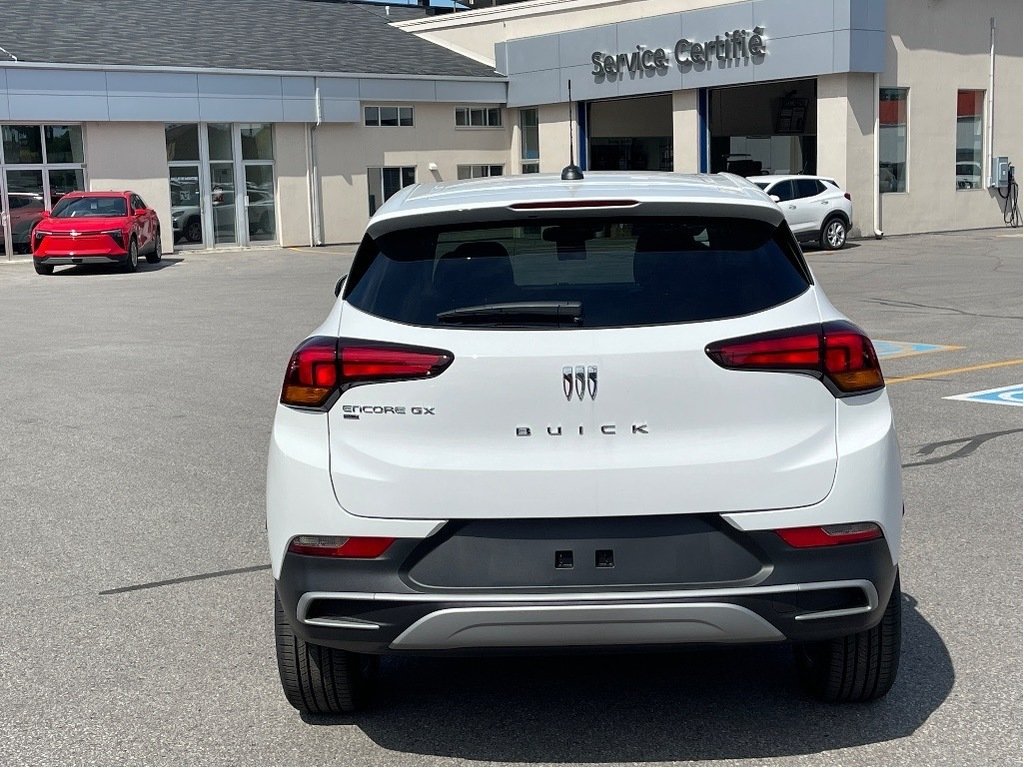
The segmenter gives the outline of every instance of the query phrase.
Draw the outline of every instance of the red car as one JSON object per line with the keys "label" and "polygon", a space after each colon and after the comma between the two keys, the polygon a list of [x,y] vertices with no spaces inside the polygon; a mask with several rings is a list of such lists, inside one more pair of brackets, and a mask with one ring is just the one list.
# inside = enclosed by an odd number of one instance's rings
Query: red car
{"label": "red car", "polygon": [[129,191],[116,192],[72,192],[62,197],[49,213],[45,213],[32,232],[31,245],[35,269],[38,274],[51,275],[55,265],[88,264],[121,264],[127,272],[137,271],[140,253],[152,264],[161,260],[160,224],[156,212],[149,208],[136,193]]}

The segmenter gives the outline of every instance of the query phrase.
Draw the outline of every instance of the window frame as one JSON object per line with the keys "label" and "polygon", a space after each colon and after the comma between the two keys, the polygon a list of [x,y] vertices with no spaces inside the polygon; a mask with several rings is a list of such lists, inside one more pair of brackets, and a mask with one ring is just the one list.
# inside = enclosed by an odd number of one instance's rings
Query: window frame
{"label": "window frame", "polygon": [[[418,183],[417,178],[418,167],[416,165],[410,166],[405,165],[393,166],[380,165],[367,167],[367,195],[366,199],[370,216],[374,215],[378,209],[386,203],[390,196],[384,196],[384,172],[389,169],[398,171],[400,185],[394,194],[409,186],[413,186]],[[382,199],[370,211],[370,196],[375,186],[370,182],[374,171],[376,174],[377,186],[380,190]],[[402,181],[406,171],[411,171],[411,180],[408,184]]]}
{"label": "window frame", "polygon": [[[959,126],[961,118],[959,114],[960,93],[969,93],[980,94],[980,111],[969,117],[980,121],[980,140],[979,144],[980,148],[976,156],[977,159],[963,160],[956,157],[961,148],[958,137],[954,136],[955,152],[955,160],[953,165],[955,193],[985,189],[986,121],[990,118],[987,114],[987,90],[974,88],[958,88],[956,94],[956,134],[959,134]],[[978,182],[977,186],[960,186],[957,182],[957,166],[966,163],[976,163],[979,168]]]}
{"label": "window frame", "polygon": [[[499,177],[505,175],[504,171],[505,167],[504,164],[494,163],[474,163],[472,164],[458,164],[456,167],[456,176],[457,180],[469,180],[481,178]],[[469,169],[469,175],[464,177],[459,174],[464,169]],[[484,170],[484,173],[474,173],[478,170]],[[498,169],[499,173],[493,173],[494,169]]]}
{"label": "window frame", "polygon": [[[485,106],[475,105],[459,105],[454,108],[454,126],[456,130],[502,130],[506,127],[501,105],[489,105]],[[481,112],[484,123],[475,125],[471,122],[473,112]],[[498,121],[497,125],[489,123],[489,117],[492,112],[497,114]],[[463,126],[459,124],[459,116],[460,112],[466,113],[466,122]]]}
{"label": "window frame", "polygon": [[[369,127],[392,128],[415,127],[415,106],[410,104],[368,104],[363,106],[363,127]],[[381,121],[381,110],[385,108],[395,109],[397,122],[393,125],[384,125]],[[368,122],[368,116],[371,110],[376,110],[376,122]],[[406,111],[408,115],[408,123],[403,122],[403,111]]]}
{"label": "window frame", "polygon": [[[904,125],[904,154],[902,163],[904,172],[903,189],[887,191],[878,190],[878,194],[908,194],[910,190],[910,135],[909,128],[910,106],[910,86],[879,86],[877,97],[879,104],[879,113],[881,109],[881,95],[883,91],[903,91],[904,110],[906,118]],[[879,153],[879,179],[881,176],[882,159]],[[879,118],[879,131],[880,135],[883,126]],[[898,122],[895,127],[900,127]]]}
{"label": "window frame", "polygon": [[[518,109],[519,143],[519,162],[521,174],[540,173],[540,162],[539,109],[535,107]],[[527,130],[536,131],[536,158],[527,157],[525,135]],[[525,126],[525,113],[532,112],[536,124]]]}

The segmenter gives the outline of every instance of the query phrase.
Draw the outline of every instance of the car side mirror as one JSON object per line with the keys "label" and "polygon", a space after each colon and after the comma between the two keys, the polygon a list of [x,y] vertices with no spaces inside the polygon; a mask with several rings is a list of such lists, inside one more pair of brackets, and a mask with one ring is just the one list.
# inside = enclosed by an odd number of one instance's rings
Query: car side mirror
{"label": "car side mirror", "polygon": [[780,203],[781,202],[781,198],[777,195],[771,194],[773,195],[769,195],[770,199],[774,202],[776,203]]}
{"label": "car side mirror", "polygon": [[339,297],[344,285],[347,278],[347,274],[340,277],[335,286],[334,291],[335,296]]}
{"label": "car side mirror", "polygon": [[134,214],[136,217],[140,217],[146,214],[147,213],[147,209],[143,208],[138,208],[140,209],[135,209]]}
{"label": "car side mirror", "polygon": [[40,212],[41,219],[42,218],[49,218],[50,216],[50,211],[46,210],[44,210]]}

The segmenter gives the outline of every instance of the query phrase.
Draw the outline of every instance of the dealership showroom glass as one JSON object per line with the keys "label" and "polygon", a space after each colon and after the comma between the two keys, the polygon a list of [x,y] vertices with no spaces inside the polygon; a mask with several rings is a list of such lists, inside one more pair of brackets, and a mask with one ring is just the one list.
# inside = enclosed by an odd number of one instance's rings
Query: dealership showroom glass
{"label": "dealership showroom glass", "polygon": [[[408,184],[561,170],[570,155],[583,170],[730,172],[742,175],[811,174],[834,179],[854,200],[850,238],[999,226],[1022,144],[1021,3],[1017,0],[935,3],[924,0],[695,0],[543,0],[467,2],[462,9],[380,3],[251,0],[244,15],[228,0],[189,4],[188,41],[182,40],[180,8],[153,0],[108,0],[109,13],[68,22],[62,0],[7,0],[0,42],[0,260],[27,258],[29,231],[40,216],[70,190],[133,190],[157,210],[165,248],[235,248],[260,245],[299,246],[356,242],[371,214],[391,195]],[[110,35],[107,19],[116,16],[124,27],[147,31],[144,46],[133,36]]]}

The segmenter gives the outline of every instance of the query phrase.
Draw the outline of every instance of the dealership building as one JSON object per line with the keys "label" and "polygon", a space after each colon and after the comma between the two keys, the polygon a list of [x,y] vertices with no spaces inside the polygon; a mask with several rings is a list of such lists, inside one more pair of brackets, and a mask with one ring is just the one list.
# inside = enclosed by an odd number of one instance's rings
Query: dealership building
{"label": "dealership building", "polygon": [[815,174],[833,178],[853,195],[853,237],[978,228],[1003,225],[1004,163],[1022,163],[1022,3],[1018,0],[559,0],[492,1],[451,13],[432,8],[322,0],[95,0],[87,8],[68,0],[5,0],[0,40],[0,201],[3,207],[0,259],[25,258],[30,226],[67,190],[132,189],[160,214],[165,249],[297,246],[357,242],[370,214],[392,193],[409,184],[560,170],[571,158],[586,170]]}

